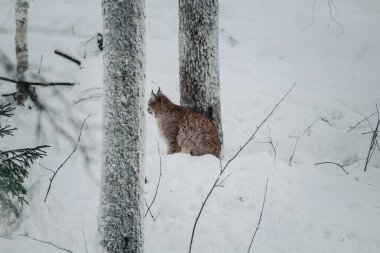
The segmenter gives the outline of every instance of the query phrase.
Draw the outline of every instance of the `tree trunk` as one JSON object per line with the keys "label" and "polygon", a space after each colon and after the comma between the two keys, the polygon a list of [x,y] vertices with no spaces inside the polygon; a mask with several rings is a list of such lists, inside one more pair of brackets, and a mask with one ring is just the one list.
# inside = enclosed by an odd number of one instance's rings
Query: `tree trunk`
{"label": "tree trunk", "polygon": [[218,44],[218,0],[179,0],[179,31],[180,83],[180,101],[181,105],[192,108],[194,110],[201,113],[210,118],[218,130],[221,142],[223,142],[223,138],[221,117],[220,96],[219,73]]}
{"label": "tree trunk", "polygon": [[145,141],[145,112],[144,108],[145,78],[145,46],[144,42],[145,28],[144,0],[102,0],[104,29],[103,33],[104,39],[104,95],[103,130],[104,135],[103,144],[103,158],[99,218],[99,225],[100,243],[104,251],[110,253],[132,252],[137,253],[143,252],[143,188]]}
{"label": "tree trunk", "polygon": [[[28,49],[27,38],[28,22],[28,18],[29,0],[16,0],[15,8],[16,18],[16,37],[15,35],[16,51],[17,73],[16,72],[17,80],[24,80],[24,73],[28,68],[29,64],[28,59]],[[27,99],[30,93],[31,89],[29,85],[21,83],[17,83],[17,91],[16,95],[17,105],[24,105],[24,103]]]}

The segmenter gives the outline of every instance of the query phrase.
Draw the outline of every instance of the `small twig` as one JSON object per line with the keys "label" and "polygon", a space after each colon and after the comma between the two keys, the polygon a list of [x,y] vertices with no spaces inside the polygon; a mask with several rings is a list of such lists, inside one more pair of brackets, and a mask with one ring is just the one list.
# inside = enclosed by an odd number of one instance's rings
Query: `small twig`
{"label": "small twig", "polygon": [[303,28],[301,29],[301,33],[302,32],[311,26],[315,23],[315,18],[314,14],[315,12],[315,8],[317,0],[314,0],[312,7],[312,13],[311,15],[312,19],[310,23]]}
{"label": "small twig", "polygon": [[333,162],[321,162],[313,164],[316,166],[326,164],[333,164],[341,168],[344,172],[344,173],[348,175],[349,173],[344,169],[345,165],[343,165]]}
{"label": "small twig", "polygon": [[145,218],[146,217],[152,206],[156,198],[158,193],[158,189],[160,184],[162,174],[161,157],[159,142],[157,141],[159,157],[159,166],[160,172],[158,181],[155,192],[154,196],[145,214]]}
{"label": "small twig", "polygon": [[43,53],[41,56],[39,68],[37,73],[40,74],[42,64],[43,58]]}
{"label": "small twig", "polygon": [[54,50],[54,53],[74,63],[80,66],[81,65],[81,61],[71,56],[66,53],[60,52],[62,51]]}
{"label": "small twig", "polygon": [[380,121],[380,115],[377,104],[376,103],[377,117],[377,123],[375,129],[373,129],[367,117],[367,120],[373,132],[372,138],[371,139],[370,146],[368,152],[364,169],[364,173],[365,171],[366,173],[367,167],[371,159],[377,144],[377,146],[380,152],[380,150],[377,140],[378,140],[378,136]]}
{"label": "small twig", "polygon": [[0,80],[6,81],[11,83],[20,84],[30,85],[39,86],[74,86],[75,84],[76,83],[62,82],[54,82],[46,83],[36,82],[20,81],[22,80],[18,81],[8,78],[0,76]]}
{"label": "small twig", "polygon": [[312,126],[321,119],[319,118],[316,119],[306,128],[302,134],[303,137],[307,132],[309,136],[310,135],[310,131]]}
{"label": "small twig", "polygon": [[329,7],[330,21],[328,25],[328,28],[330,28],[331,23],[334,23],[340,27],[341,31],[340,35],[339,33],[337,37],[337,38],[344,35],[345,31],[344,33],[344,28],[342,24],[338,21],[335,18],[332,13],[332,7],[334,7],[335,11],[338,12],[334,2],[332,1],[334,0],[327,0]]}
{"label": "small twig", "polygon": [[202,204],[197,214],[195,221],[193,225],[189,248],[188,252],[191,253],[195,232],[198,222],[205,206],[209,198],[217,186],[223,174],[228,167],[231,162],[239,155],[241,151],[245,149],[245,148],[255,137],[257,133],[262,126],[269,118],[269,117],[273,115],[275,110],[276,110],[281,103],[289,94],[292,90],[296,84],[295,82],[288,91],[277,103],[273,108],[272,110],[256,128],[256,129],[253,133],[243,145],[244,146],[240,146],[239,150],[228,160],[224,167],[222,165],[220,161],[220,163],[221,169],[219,174],[213,184],[202,203]]}
{"label": "small twig", "polygon": [[362,114],[359,114],[364,117],[364,119],[356,123],[354,126],[350,127],[349,128],[347,132],[350,132],[360,125],[362,123],[377,113],[375,112],[368,116],[367,117]]}
{"label": "small twig", "polygon": [[89,114],[84,120],[81,126],[79,136],[75,146],[71,153],[69,155],[63,162],[56,170],[53,175],[50,179],[50,181],[47,192],[46,193],[44,200],[45,203],[50,191],[52,184],[53,181],[55,177],[59,171],[63,166],[70,158],[73,155],[77,148],[79,144],[81,137],[83,127],[86,121],[90,116]]}
{"label": "small twig", "polygon": [[17,92],[13,92],[13,93],[2,94],[3,97],[11,96],[15,99],[13,100],[16,100],[16,96]]}
{"label": "small twig", "polygon": [[86,253],[88,253],[87,243],[84,230],[83,225],[82,227],[82,231],[85,245]]}
{"label": "small twig", "polygon": [[[146,200],[144,196],[145,206],[147,207],[147,211],[148,210],[150,215],[153,220],[155,221],[155,217],[151,211],[152,210],[148,209],[149,207],[149,205]],[[146,218],[146,215],[145,216]]]}
{"label": "small twig", "polygon": [[274,145],[271,134],[271,131],[268,125],[268,130],[269,134],[267,135],[266,136],[268,140],[267,141],[259,142],[258,143],[268,144],[272,147],[274,154],[275,158],[277,156],[276,147],[277,149],[278,143],[275,145]]}
{"label": "small twig", "polygon": [[153,216],[153,221],[155,222],[161,213],[160,211],[154,218]]}
{"label": "small twig", "polygon": [[49,241],[45,241],[38,239],[32,237],[26,234],[25,235],[21,234],[18,235],[22,236],[36,241],[50,245],[61,250],[68,252],[73,253],[71,250],[58,246],[55,244]]}
{"label": "small twig", "polygon": [[300,138],[300,131],[298,131],[298,135],[296,141],[293,151],[293,152],[289,160],[289,166],[291,166],[291,163],[294,157],[295,153],[298,143],[298,142]]}
{"label": "small twig", "polygon": [[227,180],[225,179],[228,179],[232,173],[232,172],[228,174],[224,179],[220,181],[221,182],[217,184],[216,187],[224,187],[223,183]]}
{"label": "small twig", "polygon": [[40,163],[39,162],[40,167],[53,173],[53,174],[56,172],[44,166]]}
{"label": "small twig", "polygon": [[265,192],[263,201],[261,210],[258,222],[254,233],[251,240],[247,253],[249,253],[250,250],[256,235],[257,231],[259,230],[260,224],[262,220],[262,217],[265,204],[266,200],[267,189],[268,183],[269,178],[267,178],[266,183]]}
{"label": "small twig", "polygon": [[327,123],[329,126],[333,126],[327,118],[328,117],[321,117],[320,120]]}

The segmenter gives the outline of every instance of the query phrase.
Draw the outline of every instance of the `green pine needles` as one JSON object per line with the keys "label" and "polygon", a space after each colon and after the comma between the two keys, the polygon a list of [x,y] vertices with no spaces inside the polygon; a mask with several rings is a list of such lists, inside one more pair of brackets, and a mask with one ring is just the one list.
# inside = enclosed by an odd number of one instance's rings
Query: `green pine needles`
{"label": "green pine needles", "polygon": [[[28,177],[28,168],[38,159],[46,156],[45,148],[50,146],[43,145],[32,148],[27,148],[5,151],[0,149],[0,205],[13,211],[17,218],[19,214],[17,207],[14,203],[15,200],[22,205],[28,203],[25,198],[27,192],[23,184],[24,180]],[[10,117],[14,114],[12,112],[15,108],[11,107],[9,103],[5,105],[0,105],[0,117]],[[0,120],[0,137],[9,136],[13,136],[13,132],[18,129],[10,127],[10,125],[2,126]]]}

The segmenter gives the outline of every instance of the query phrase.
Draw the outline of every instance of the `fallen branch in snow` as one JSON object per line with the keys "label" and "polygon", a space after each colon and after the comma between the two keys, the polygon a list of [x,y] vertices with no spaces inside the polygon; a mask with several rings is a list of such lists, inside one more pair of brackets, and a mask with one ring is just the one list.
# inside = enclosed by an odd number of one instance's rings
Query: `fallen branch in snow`
{"label": "fallen branch in snow", "polygon": [[79,144],[81,137],[83,127],[86,121],[90,116],[89,114],[84,120],[81,126],[79,136],[76,144],[74,148],[67,158],[65,159],[61,165],[57,168],[55,172],[53,172],[53,176],[50,178],[50,182],[44,200],[45,203],[50,191],[53,181],[55,177],[59,171],[63,166],[70,158],[73,155],[77,148]]}
{"label": "fallen branch in snow", "polygon": [[66,53],[60,52],[62,51],[54,50],[54,53],[74,63],[80,66],[81,65],[81,61],[71,56]]}
{"label": "fallen branch in snow", "polygon": [[49,241],[45,241],[38,239],[32,237],[27,234],[18,234],[21,236],[37,241],[43,243],[53,246],[56,248],[61,249],[59,250],[65,251],[70,253],[74,253],[72,251],[62,247],[58,246],[55,244]]}
{"label": "fallen branch in snow", "polygon": [[315,18],[314,14],[315,12],[315,8],[317,0],[314,0],[312,7],[312,13],[311,15],[312,19],[310,23],[303,28],[301,29],[301,33],[302,32],[311,26],[315,23]]}
{"label": "fallen branch in snow", "polygon": [[211,188],[204,199],[196,217],[195,221],[193,225],[190,243],[188,252],[191,253],[195,232],[199,219],[208,200],[211,195],[215,189],[219,186],[222,181],[223,183],[225,179],[224,178],[221,182],[220,180],[226,170],[231,162],[239,155],[241,151],[245,149],[245,148],[255,137],[257,133],[264,123],[268,120],[270,116],[272,116],[274,112],[278,107],[281,103],[288,95],[292,90],[296,84],[295,82],[288,91],[277,103],[272,110],[256,128],[256,129],[253,133],[248,139],[239,149],[227,162],[223,167],[222,163],[220,159],[220,172],[213,184]]}
{"label": "fallen branch in snow", "polygon": [[365,171],[366,173],[367,167],[377,146],[380,152],[380,150],[378,142],[379,137],[378,136],[380,121],[380,116],[377,104],[376,103],[377,117],[377,121],[375,129],[373,129],[371,124],[367,117],[366,119],[372,131],[372,136],[369,149],[368,152],[364,169],[364,173]]}
{"label": "fallen branch in snow", "polygon": [[333,0],[327,0],[329,7],[330,21],[328,25],[328,28],[330,28],[331,24],[334,23],[341,28],[341,32],[342,33],[338,34],[337,38],[343,36],[345,32],[344,30],[344,26],[338,21],[337,21],[332,12],[334,6],[335,12],[339,12],[338,11]]}
{"label": "fallen branch in snow", "polygon": [[[156,199],[157,196],[160,183],[162,174],[161,157],[159,142],[157,141],[159,157],[159,166],[160,172],[158,182],[156,186],[156,188],[154,196],[150,204],[148,205],[147,210],[145,214],[145,218],[147,215],[149,211],[150,213],[150,210],[153,204]],[[151,215],[153,216],[152,213]]]}
{"label": "fallen branch in snow", "polygon": [[261,220],[262,222],[262,217],[264,208],[266,201],[267,190],[268,182],[269,178],[267,178],[266,183],[265,192],[263,201],[261,210],[258,222],[254,233],[251,240],[247,253],[249,253],[250,250],[254,240],[257,232],[260,226]]}
{"label": "fallen branch in snow", "polygon": [[277,155],[276,149],[278,144],[278,142],[275,146],[273,143],[272,137],[271,135],[271,131],[268,125],[268,132],[269,132],[267,136],[266,134],[266,136],[268,140],[267,141],[257,142],[259,143],[268,144],[272,147],[274,154],[275,158]]}
{"label": "fallen branch in snow", "polygon": [[88,253],[87,243],[84,230],[83,225],[82,227],[82,231],[84,239],[85,246],[86,252],[87,253]]}
{"label": "fallen branch in snow", "polygon": [[28,85],[41,86],[74,86],[75,84],[76,83],[62,82],[53,82],[47,83],[35,82],[21,81],[17,81],[9,78],[3,77],[0,76],[0,80],[6,81],[11,83],[20,84]]}
{"label": "fallen branch in snow", "polygon": [[43,53],[41,56],[39,68],[37,73],[40,74],[42,64],[43,58]]}
{"label": "fallen branch in snow", "polygon": [[367,117],[361,114],[360,115],[364,117],[364,119],[360,121],[359,121],[353,126],[349,127],[348,131],[346,132],[350,132],[356,128],[362,123],[366,121],[369,121],[367,120],[376,114],[376,112],[368,116]]}
{"label": "fallen branch in snow", "polygon": [[298,135],[296,141],[293,151],[293,152],[289,160],[289,166],[291,166],[291,163],[294,157],[295,153],[298,143],[300,137],[300,133],[298,130]]}
{"label": "fallen branch in snow", "polygon": [[321,119],[319,118],[318,118],[312,122],[304,131],[302,134],[303,137],[307,132],[309,136],[310,135],[310,131],[312,126]]}
{"label": "fallen branch in snow", "polygon": [[346,167],[358,162],[359,161],[364,160],[364,158],[360,159],[359,159],[349,163],[341,165],[341,164],[334,162],[326,161],[328,162],[323,162],[315,163],[314,165],[316,166],[326,164],[332,164],[337,166],[341,168],[344,173],[348,175],[349,174],[345,169],[344,167]]}

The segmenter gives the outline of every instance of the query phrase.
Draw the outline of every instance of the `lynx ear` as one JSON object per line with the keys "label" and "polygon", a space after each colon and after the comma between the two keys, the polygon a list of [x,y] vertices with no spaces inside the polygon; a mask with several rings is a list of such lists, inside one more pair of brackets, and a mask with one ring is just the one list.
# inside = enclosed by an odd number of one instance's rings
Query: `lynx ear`
{"label": "lynx ear", "polygon": [[162,91],[160,90],[160,86],[157,92],[157,95],[162,95]]}
{"label": "lynx ear", "polygon": [[152,89],[151,94],[151,98],[156,99],[156,95],[154,93]]}

